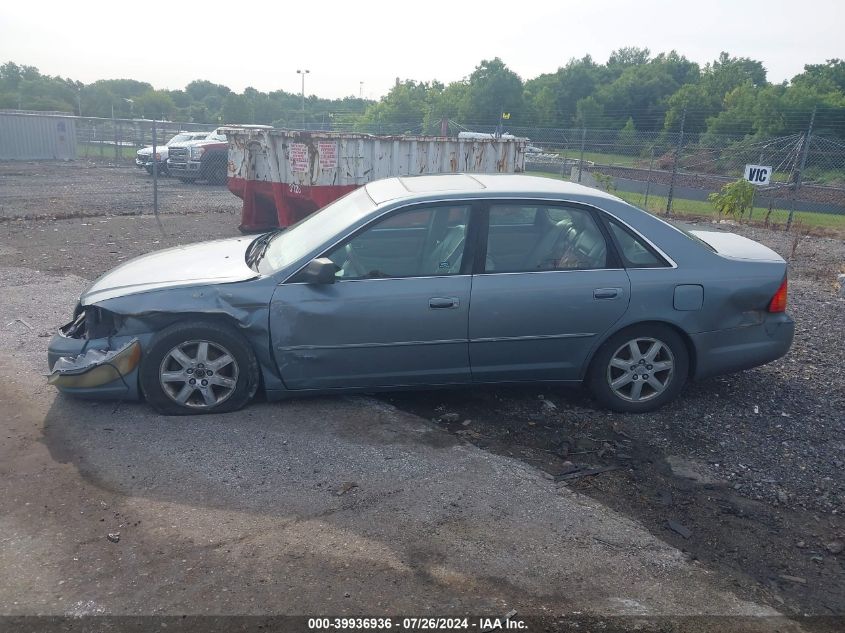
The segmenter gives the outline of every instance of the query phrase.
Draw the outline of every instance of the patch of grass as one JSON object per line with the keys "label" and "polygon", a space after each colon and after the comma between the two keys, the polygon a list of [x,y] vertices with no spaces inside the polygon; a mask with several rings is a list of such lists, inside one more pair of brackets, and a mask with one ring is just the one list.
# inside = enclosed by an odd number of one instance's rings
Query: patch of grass
{"label": "patch of grass", "polygon": [[[584,161],[591,161],[595,164],[624,167],[648,168],[651,158],[647,156],[624,154],[612,152],[606,152],[584,151]],[[833,185],[838,186],[845,183],[845,169],[824,169],[816,167],[808,167],[804,172],[804,180],[814,182],[821,185]],[[727,166],[723,163],[730,162],[728,156],[719,161],[720,168],[715,174],[737,178],[743,177],[744,169],[743,165]],[[568,150],[552,150],[557,154],[570,160],[580,160],[580,149],[573,147]],[[779,182],[788,182],[792,175],[790,171],[776,171],[772,176],[773,180]],[[658,169],[656,161],[654,168]]]}
{"label": "patch of grass", "polygon": [[[803,228],[813,228],[832,229],[838,231],[845,231],[845,215],[839,214],[832,214],[804,211],[795,211],[793,225],[800,221]],[[710,202],[674,198],[672,215],[681,216],[701,217],[712,219],[722,219]],[[657,196],[649,195],[647,212],[664,215],[666,208],[667,198],[663,196]],[[787,221],[789,212],[782,204],[774,206],[770,218],[770,223],[783,226]],[[768,212],[768,205],[764,206],[755,206],[750,215],[746,213],[742,220],[762,224]],[[644,194],[620,192],[613,192],[619,197],[636,206],[643,208]]]}
{"label": "patch of grass", "polygon": [[[101,143],[77,143],[77,158],[96,158],[100,157],[107,158],[115,158],[115,145],[107,142]],[[123,159],[134,159],[139,148],[132,146],[118,146],[118,158]]]}
{"label": "patch of grass", "polygon": [[[597,164],[608,165],[623,166],[630,167],[648,165],[650,158],[644,158],[638,155],[628,155],[624,154],[584,151],[584,161],[591,161]],[[580,160],[580,149],[574,148],[567,151],[557,150],[556,153],[571,160]]]}
{"label": "patch of grass", "polygon": [[[832,214],[803,211],[796,211],[793,220],[794,227],[799,221],[802,229],[819,229],[823,231],[832,231],[838,234],[845,234],[845,214]],[[672,215],[680,217],[703,218],[715,220],[721,218],[716,210],[710,202],[674,198]],[[647,209],[644,205],[645,194],[611,191],[611,193],[631,204],[656,215],[665,216],[667,198],[663,196],[649,195]],[[788,218],[789,210],[785,206],[787,201],[776,201],[768,222],[774,226],[784,226]],[[762,205],[757,204],[751,211],[750,221],[755,224],[763,224],[768,210],[768,204]],[[527,174],[558,179],[569,180],[553,172],[532,172]],[[750,220],[747,213],[742,221]]]}

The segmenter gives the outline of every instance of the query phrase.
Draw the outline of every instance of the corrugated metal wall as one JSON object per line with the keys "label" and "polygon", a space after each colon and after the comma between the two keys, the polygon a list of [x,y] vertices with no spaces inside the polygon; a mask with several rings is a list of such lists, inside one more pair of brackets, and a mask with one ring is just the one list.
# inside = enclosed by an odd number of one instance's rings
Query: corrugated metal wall
{"label": "corrugated metal wall", "polygon": [[71,117],[30,114],[8,113],[0,112],[0,160],[33,160],[46,159],[71,160],[76,158],[77,147],[75,119]]}

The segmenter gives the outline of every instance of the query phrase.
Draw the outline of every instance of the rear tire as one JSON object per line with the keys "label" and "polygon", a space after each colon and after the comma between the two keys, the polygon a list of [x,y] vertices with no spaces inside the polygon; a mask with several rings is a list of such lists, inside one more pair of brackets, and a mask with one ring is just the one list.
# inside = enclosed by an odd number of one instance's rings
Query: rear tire
{"label": "rear tire", "polygon": [[154,336],[141,361],[140,374],[141,388],[148,402],[161,413],[168,415],[181,415],[231,412],[242,408],[256,392],[259,382],[259,371],[257,359],[246,338],[232,327],[212,321],[198,321],[191,323],[178,323],[166,328]]}
{"label": "rear tire", "polygon": [[592,360],[587,377],[590,390],[596,399],[606,408],[619,412],[641,413],[655,410],[677,397],[687,380],[689,372],[689,356],[685,343],[677,332],[668,326],[657,324],[642,324],[627,328],[611,336],[599,349]]}

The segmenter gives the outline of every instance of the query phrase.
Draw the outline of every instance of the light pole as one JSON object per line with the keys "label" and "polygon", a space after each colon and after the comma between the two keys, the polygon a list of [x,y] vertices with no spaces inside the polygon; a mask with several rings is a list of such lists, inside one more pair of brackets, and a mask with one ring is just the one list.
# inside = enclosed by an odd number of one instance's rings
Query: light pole
{"label": "light pole", "polygon": [[305,126],[305,75],[310,73],[310,70],[306,69],[302,70],[301,69],[297,69],[296,73],[301,75],[301,105],[302,127],[304,130]]}
{"label": "light pole", "polygon": [[359,99],[362,99],[363,97],[363,87],[364,83],[365,82],[361,81],[359,83]]}

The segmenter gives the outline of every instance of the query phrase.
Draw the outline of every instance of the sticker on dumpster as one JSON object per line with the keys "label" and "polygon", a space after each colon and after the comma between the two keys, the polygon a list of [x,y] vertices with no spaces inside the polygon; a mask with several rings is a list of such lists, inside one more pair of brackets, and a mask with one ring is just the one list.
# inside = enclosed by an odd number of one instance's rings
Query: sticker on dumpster
{"label": "sticker on dumpster", "polygon": [[303,143],[291,143],[289,146],[289,160],[291,172],[298,173],[308,172],[308,146]]}
{"label": "sticker on dumpster", "polygon": [[337,155],[337,142],[319,142],[318,145],[319,160],[321,169],[326,170],[336,169],[338,164]]}

